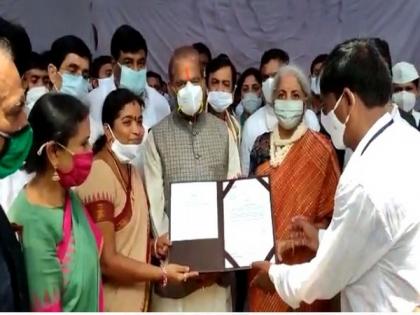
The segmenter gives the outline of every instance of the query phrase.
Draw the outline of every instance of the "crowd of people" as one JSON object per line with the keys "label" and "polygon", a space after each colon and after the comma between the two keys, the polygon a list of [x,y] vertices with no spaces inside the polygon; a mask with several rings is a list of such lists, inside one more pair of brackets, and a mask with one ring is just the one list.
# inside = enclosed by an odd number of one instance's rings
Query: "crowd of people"
{"label": "crowd of people", "polygon": [[[420,106],[419,75],[414,65],[408,62],[393,63],[387,42],[379,38],[351,39],[337,45],[331,52],[315,56],[308,72],[291,62],[287,51],[277,48],[262,52],[259,68],[238,69],[226,53],[214,57],[203,42],[177,48],[172,53],[166,76],[147,69],[148,47],[144,36],[132,26],[122,25],[115,30],[110,45],[110,54],[92,59],[90,48],[79,38],[70,34],[56,39],[47,52],[33,52],[29,37],[22,26],[0,20],[0,311],[130,311],[189,312],[272,311],[412,311],[420,306],[420,223],[416,185],[420,172],[415,166],[420,160]],[[168,261],[167,256],[171,246],[169,234],[169,204],[171,183],[245,178],[251,176],[269,176],[277,263],[254,262],[249,270],[203,273]]]}

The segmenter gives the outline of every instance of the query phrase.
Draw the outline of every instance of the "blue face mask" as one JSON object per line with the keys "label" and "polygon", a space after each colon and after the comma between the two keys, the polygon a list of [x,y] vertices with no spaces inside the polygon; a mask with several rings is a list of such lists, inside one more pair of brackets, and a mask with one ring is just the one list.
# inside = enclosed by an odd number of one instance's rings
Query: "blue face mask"
{"label": "blue face mask", "polygon": [[145,68],[137,71],[130,68],[124,65],[120,65],[121,69],[120,86],[122,88],[126,88],[128,89],[135,94],[138,95],[142,94],[144,92],[146,84],[146,75],[147,71]]}
{"label": "blue face mask", "polygon": [[83,99],[88,93],[88,80],[86,79],[81,75],[74,75],[69,73],[65,73],[61,75],[62,81],[60,92],[63,93],[71,95],[79,99]]}

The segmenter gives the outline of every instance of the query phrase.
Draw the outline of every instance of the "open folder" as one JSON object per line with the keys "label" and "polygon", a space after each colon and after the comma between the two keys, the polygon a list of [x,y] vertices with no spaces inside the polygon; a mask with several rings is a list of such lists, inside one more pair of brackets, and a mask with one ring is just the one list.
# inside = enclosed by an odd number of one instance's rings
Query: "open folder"
{"label": "open folder", "polygon": [[234,180],[172,183],[170,187],[169,215],[170,221],[169,233],[172,245],[169,251],[169,262],[186,265],[199,272],[217,272],[244,269],[249,269],[252,262],[261,260],[274,261],[274,238],[273,221],[271,207],[270,184],[268,176]]}

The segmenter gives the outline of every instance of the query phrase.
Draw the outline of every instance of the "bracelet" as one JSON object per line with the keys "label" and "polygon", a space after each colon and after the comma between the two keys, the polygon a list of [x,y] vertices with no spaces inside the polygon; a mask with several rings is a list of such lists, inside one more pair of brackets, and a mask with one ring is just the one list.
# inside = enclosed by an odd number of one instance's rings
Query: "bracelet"
{"label": "bracelet", "polygon": [[163,264],[160,268],[161,268],[162,272],[161,287],[163,288],[167,286],[168,282],[168,278],[166,268]]}

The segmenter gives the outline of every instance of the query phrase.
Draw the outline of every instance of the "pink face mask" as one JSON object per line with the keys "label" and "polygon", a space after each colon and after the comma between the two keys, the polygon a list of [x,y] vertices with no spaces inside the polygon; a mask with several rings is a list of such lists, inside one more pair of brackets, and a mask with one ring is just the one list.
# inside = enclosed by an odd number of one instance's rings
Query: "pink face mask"
{"label": "pink face mask", "polygon": [[[59,181],[63,188],[68,189],[72,187],[80,186],[87,178],[90,172],[93,161],[93,153],[91,150],[87,152],[79,153],[74,153],[61,144],[56,143],[72,155],[73,165],[71,170],[67,172],[63,172],[58,169],[56,171],[59,177]],[[45,143],[38,151],[38,155],[41,155],[43,148],[49,143]]]}
{"label": "pink face mask", "polygon": [[86,180],[90,172],[93,161],[93,154],[92,150],[87,152],[75,154],[71,152],[73,160],[73,165],[72,169],[68,172],[64,173],[57,169],[57,173],[59,176],[59,181],[63,188],[68,189],[72,187],[79,186]]}

